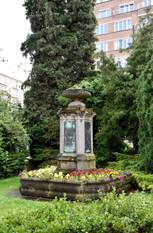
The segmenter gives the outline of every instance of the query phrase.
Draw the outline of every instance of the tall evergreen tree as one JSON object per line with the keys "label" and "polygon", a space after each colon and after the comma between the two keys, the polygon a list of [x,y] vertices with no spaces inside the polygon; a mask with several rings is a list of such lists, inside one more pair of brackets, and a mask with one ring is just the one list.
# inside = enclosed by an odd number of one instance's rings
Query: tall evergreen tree
{"label": "tall evergreen tree", "polygon": [[138,79],[137,100],[137,112],[139,120],[139,148],[140,154],[142,158],[144,167],[147,172],[149,172],[153,173],[153,16],[150,16],[147,21],[147,23],[140,31],[139,36],[137,42],[137,46],[135,49],[136,53],[139,49],[140,52],[141,45],[139,41],[144,39],[144,37],[148,39],[145,42],[145,50],[143,54],[143,62],[142,60],[140,64],[141,64],[140,75]]}
{"label": "tall evergreen tree", "polygon": [[137,109],[139,121],[139,149],[141,157],[142,158],[144,167],[147,172],[149,172],[153,173],[153,55],[152,55],[140,77],[139,80],[138,84],[137,99],[138,108]]}
{"label": "tall evergreen tree", "polygon": [[75,83],[80,81],[91,74],[94,66],[93,54],[95,47],[94,43],[95,39],[94,33],[96,21],[93,11],[94,4],[94,0],[64,0],[25,0],[26,16],[30,20],[32,33],[28,36],[26,41],[22,45],[22,50],[25,56],[30,55],[33,66],[30,76],[24,84],[24,86],[27,90],[25,94],[25,115],[26,123],[31,139],[31,155],[35,164],[39,163],[45,159],[44,149],[49,148],[56,149],[58,144],[58,126],[57,111],[59,107],[58,98],[59,94],[65,89],[70,87]]}

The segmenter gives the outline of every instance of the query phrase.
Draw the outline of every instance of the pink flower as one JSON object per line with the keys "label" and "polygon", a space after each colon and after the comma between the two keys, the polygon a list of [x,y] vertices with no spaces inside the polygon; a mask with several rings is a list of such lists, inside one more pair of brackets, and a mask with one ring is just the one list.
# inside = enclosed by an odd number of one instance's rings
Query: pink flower
{"label": "pink flower", "polygon": [[124,176],[120,176],[118,177],[122,183],[123,181],[124,183],[125,177]]}

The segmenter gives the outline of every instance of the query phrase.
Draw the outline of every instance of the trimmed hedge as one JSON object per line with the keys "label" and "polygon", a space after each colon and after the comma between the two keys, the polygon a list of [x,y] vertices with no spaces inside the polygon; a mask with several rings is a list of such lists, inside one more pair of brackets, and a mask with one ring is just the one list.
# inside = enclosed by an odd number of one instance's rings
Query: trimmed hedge
{"label": "trimmed hedge", "polygon": [[128,196],[122,194],[118,196],[113,193],[109,193],[106,197],[102,197],[101,200],[86,203],[74,202],[69,202],[65,199],[55,200],[49,203],[42,203],[42,206],[34,210],[23,210],[12,212],[6,217],[0,221],[0,232],[3,233],[72,233],[139,233],[149,233],[153,232],[153,203],[152,196],[150,195],[135,193]]}

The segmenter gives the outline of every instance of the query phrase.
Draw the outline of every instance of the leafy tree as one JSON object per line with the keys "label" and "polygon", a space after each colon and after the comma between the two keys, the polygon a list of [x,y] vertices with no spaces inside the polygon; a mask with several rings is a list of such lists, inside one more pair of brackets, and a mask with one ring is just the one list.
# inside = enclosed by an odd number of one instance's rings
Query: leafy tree
{"label": "leafy tree", "polygon": [[116,159],[114,152],[123,152],[130,153],[129,148],[127,149],[125,142],[125,139],[133,143],[133,149],[131,149],[132,154],[138,151],[138,140],[137,136],[138,122],[136,114],[135,91],[134,81],[132,77],[123,69],[119,69],[112,58],[108,58],[104,53],[101,53],[101,66],[94,77],[90,78],[90,80],[83,80],[80,85],[85,88],[90,90],[93,93],[92,98],[87,99],[87,104],[93,108],[97,115],[94,124],[95,146],[95,151],[97,155],[98,164],[101,165],[108,161]]}
{"label": "leafy tree", "polygon": [[93,53],[95,48],[94,41],[95,41],[94,32],[96,22],[93,10],[94,4],[94,0],[67,0],[69,1],[55,0],[51,1],[47,0],[25,0],[26,16],[30,20],[32,33],[28,36],[26,41],[22,45],[22,50],[25,56],[29,54],[33,65],[29,79],[23,84],[26,89],[25,100],[25,122],[31,138],[31,142],[30,149],[34,164],[36,165],[43,161],[45,156],[43,150],[48,148],[57,149],[58,143],[58,124],[57,111],[59,107],[59,102],[58,97],[63,90],[82,80],[91,74],[94,67]]}
{"label": "leafy tree", "polygon": [[0,94],[0,177],[5,177],[7,176],[14,175],[18,172],[23,169],[24,163],[24,161],[27,155],[28,149],[28,145],[29,139],[25,129],[24,128],[20,119],[19,118],[18,109],[14,106],[12,106],[7,98],[7,96],[1,93]]}

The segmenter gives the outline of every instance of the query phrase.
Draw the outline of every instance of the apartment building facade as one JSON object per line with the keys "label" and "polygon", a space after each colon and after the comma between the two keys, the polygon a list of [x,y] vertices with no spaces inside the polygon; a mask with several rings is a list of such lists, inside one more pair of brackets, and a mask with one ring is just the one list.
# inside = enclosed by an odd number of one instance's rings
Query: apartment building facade
{"label": "apartment building facade", "polygon": [[9,94],[11,102],[17,104],[23,104],[23,100],[24,96],[23,90],[21,89],[22,83],[23,82],[19,80],[14,78],[1,73],[0,74],[0,91],[7,92],[5,93]]}
{"label": "apartment building facade", "polygon": [[152,7],[153,3],[153,0],[96,0],[95,13],[97,20],[96,35],[98,40],[96,44],[97,51],[104,51],[109,56],[113,56],[118,64],[122,66],[126,66],[126,60],[128,56],[128,52],[123,49],[127,49],[132,41],[133,34],[138,28],[140,21],[140,17],[145,15],[145,9],[148,7]]}

